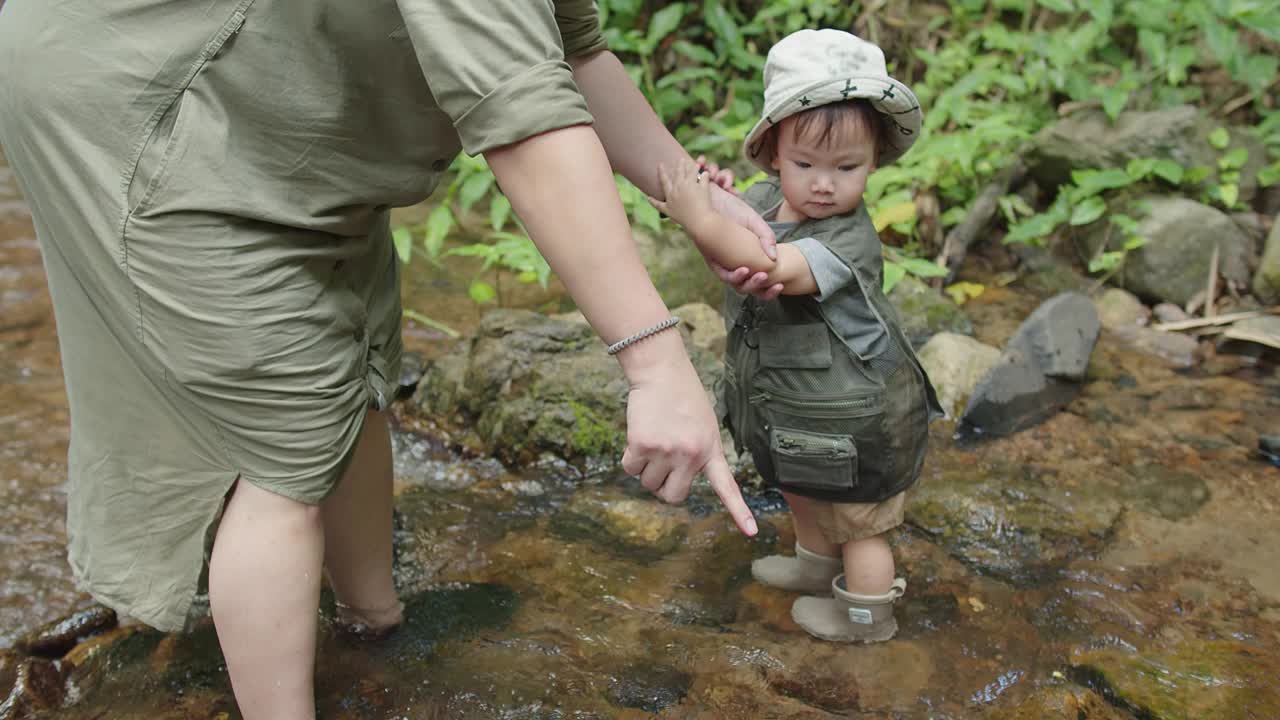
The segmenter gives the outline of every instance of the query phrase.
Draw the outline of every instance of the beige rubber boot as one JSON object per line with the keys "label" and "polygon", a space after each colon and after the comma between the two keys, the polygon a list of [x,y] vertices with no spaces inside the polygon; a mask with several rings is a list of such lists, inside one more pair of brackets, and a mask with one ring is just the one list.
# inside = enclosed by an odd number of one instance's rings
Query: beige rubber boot
{"label": "beige rubber boot", "polygon": [[800,592],[823,593],[829,591],[832,581],[842,571],[843,563],[841,558],[824,556],[805,549],[797,542],[795,546],[796,555],[792,557],[779,555],[773,555],[754,561],[751,568],[753,578],[762,583],[786,590]]}
{"label": "beige rubber boot", "polygon": [[834,597],[801,597],[792,606],[792,619],[813,636],[829,641],[869,643],[887,641],[896,635],[898,627],[893,611],[893,603],[904,594],[906,585],[902,578],[895,579],[889,591],[882,595],[861,595],[848,592],[845,588],[844,574],[832,579],[830,587]]}
{"label": "beige rubber boot", "polygon": [[379,639],[388,635],[395,631],[403,621],[404,604],[397,599],[395,603],[385,608],[375,609],[353,607],[339,602],[335,602],[336,624],[342,631],[358,637],[370,639]]}

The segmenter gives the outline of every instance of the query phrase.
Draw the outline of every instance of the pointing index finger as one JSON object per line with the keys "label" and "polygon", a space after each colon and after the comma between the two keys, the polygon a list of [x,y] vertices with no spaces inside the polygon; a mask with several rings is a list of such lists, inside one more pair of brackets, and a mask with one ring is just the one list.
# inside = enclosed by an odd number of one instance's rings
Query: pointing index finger
{"label": "pointing index finger", "polygon": [[755,536],[758,531],[757,523],[741,494],[739,486],[734,479],[726,461],[721,453],[716,452],[702,470],[714,490],[740,530],[748,537]]}

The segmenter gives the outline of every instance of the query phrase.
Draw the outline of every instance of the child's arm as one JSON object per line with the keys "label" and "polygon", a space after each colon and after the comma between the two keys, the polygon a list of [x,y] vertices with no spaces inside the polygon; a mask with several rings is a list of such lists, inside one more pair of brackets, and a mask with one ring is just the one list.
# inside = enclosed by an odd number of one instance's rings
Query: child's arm
{"label": "child's arm", "polygon": [[741,226],[725,218],[712,208],[710,197],[711,181],[706,173],[700,174],[694,162],[684,161],[674,172],[663,165],[659,165],[659,178],[666,200],[649,199],[652,204],[684,227],[703,254],[725,268],[747,267],[753,272],[767,272],[769,285],[782,284],[782,294],[800,295],[818,293],[818,286],[806,260],[798,249],[785,245],[778,245],[776,262],[765,255],[756,236]]}

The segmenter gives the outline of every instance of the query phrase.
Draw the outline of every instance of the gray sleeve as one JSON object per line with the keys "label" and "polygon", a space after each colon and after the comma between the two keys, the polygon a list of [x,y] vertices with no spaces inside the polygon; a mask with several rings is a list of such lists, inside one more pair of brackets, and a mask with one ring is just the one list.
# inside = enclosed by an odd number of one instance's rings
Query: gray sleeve
{"label": "gray sleeve", "polygon": [[790,243],[800,251],[808,264],[817,284],[818,291],[814,296],[817,301],[822,302],[851,282],[853,278],[852,270],[833,252],[818,240],[811,238],[802,238]]}

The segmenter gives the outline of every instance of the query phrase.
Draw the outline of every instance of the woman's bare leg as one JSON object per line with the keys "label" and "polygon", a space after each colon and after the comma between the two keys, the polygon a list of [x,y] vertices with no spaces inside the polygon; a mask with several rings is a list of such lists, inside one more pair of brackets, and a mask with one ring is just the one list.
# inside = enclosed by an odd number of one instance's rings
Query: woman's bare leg
{"label": "woman's bare leg", "polygon": [[242,481],[237,483],[228,501],[215,538],[209,570],[209,588],[212,613],[238,705],[245,720],[314,720],[314,672],[319,594],[324,542],[320,508],[292,500]]}
{"label": "woman's bare leg", "polygon": [[339,610],[343,621],[358,623],[375,632],[394,625],[401,620],[401,607],[392,582],[392,457],[387,417],[385,413],[370,410],[366,416],[363,430],[353,457],[339,485],[321,505],[325,540],[325,570],[338,602],[347,607]]}

